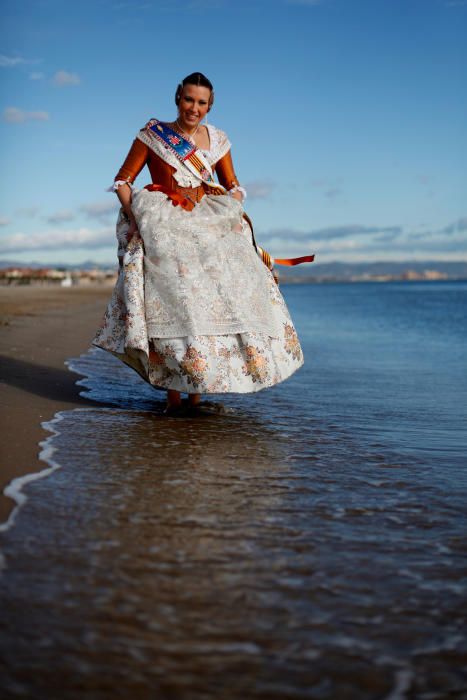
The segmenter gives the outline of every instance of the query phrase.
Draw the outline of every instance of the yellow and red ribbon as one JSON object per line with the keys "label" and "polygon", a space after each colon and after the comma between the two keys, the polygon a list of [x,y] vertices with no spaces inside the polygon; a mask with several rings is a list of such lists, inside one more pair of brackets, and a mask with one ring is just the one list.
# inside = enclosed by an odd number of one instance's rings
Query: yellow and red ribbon
{"label": "yellow and red ribbon", "polygon": [[258,252],[263,262],[268,268],[272,270],[275,264],[286,266],[294,266],[303,263],[310,263],[314,261],[314,255],[309,255],[293,258],[273,258],[268,252],[261,248],[262,247],[257,246]]}

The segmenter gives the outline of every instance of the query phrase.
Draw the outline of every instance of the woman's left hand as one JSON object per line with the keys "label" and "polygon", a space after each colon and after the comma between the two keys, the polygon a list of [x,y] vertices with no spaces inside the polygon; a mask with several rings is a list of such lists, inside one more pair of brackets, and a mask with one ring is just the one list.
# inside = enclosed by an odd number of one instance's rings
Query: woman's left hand
{"label": "woman's left hand", "polygon": [[238,201],[242,202],[243,201],[243,197],[241,192],[240,191],[236,191],[231,193],[230,193],[229,197],[230,196]]}

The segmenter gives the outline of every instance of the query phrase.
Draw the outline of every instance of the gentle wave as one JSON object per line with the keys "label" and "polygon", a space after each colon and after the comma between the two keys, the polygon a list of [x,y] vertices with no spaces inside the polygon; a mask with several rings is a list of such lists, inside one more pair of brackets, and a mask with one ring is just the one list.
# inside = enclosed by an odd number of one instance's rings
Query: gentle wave
{"label": "gentle wave", "polygon": [[10,513],[9,517],[4,523],[0,523],[0,532],[5,532],[13,526],[18,516],[20,509],[27,503],[28,497],[24,491],[24,487],[35,480],[44,478],[48,476],[56,469],[61,467],[52,458],[57,449],[53,445],[53,436],[60,434],[56,427],[64,417],[61,413],[57,413],[51,421],[42,422],[40,426],[54,434],[38,444],[41,448],[39,458],[50,465],[50,466],[37,472],[33,472],[23,476],[14,478],[3,490],[3,494],[13,500],[16,504]]}

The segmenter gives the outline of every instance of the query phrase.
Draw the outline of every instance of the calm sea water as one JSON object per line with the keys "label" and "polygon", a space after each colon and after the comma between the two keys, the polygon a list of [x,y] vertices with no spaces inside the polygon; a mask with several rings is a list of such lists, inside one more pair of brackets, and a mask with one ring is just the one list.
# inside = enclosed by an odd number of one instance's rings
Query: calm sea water
{"label": "calm sea water", "polygon": [[371,283],[288,286],[282,288],[303,344],[306,365],[286,383],[255,395],[223,398],[226,415],[181,419],[162,417],[163,397],[106,352],[94,350],[71,363],[85,377],[81,386],[96,402],[96,407],[63,412],[54,420],[44,454],[55,470],[23,488],[28,499],[11,527],[0,535],[3,550],[0,690],[5,698],[105,700],[109,698],[282,700],[298,698],[380,700],[467,698],[467,283]]}

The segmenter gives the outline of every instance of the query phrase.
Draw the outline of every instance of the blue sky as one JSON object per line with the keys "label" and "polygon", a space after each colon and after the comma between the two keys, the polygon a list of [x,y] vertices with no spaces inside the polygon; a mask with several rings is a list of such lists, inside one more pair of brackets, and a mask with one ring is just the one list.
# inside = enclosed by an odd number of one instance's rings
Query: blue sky
{"label": "blue sky", "polygon": [[[208,118],[229,134],[237,175],[250,193],[244,207],[255,223],[258,241],[276,255],[316,253],[316,262],[391,260],[467,260],[467,0],[183,0],[176,2],[153,0],[98,0],[67,3],[57,0],[22,1],[2,3],[0,138],[2,143],[3,188],[0,198],[0,259],[49,263],[93,261],[114,264],[116,257],[114,225],[117,205],[116,195],[106,193],[139,128],[152,116],[168,120],[176,116],[173,94],[180,79],[195,69],[204,72],[215,85],[216,102]],[[137,187],[150,182],[147,170],[138,177]]]}

